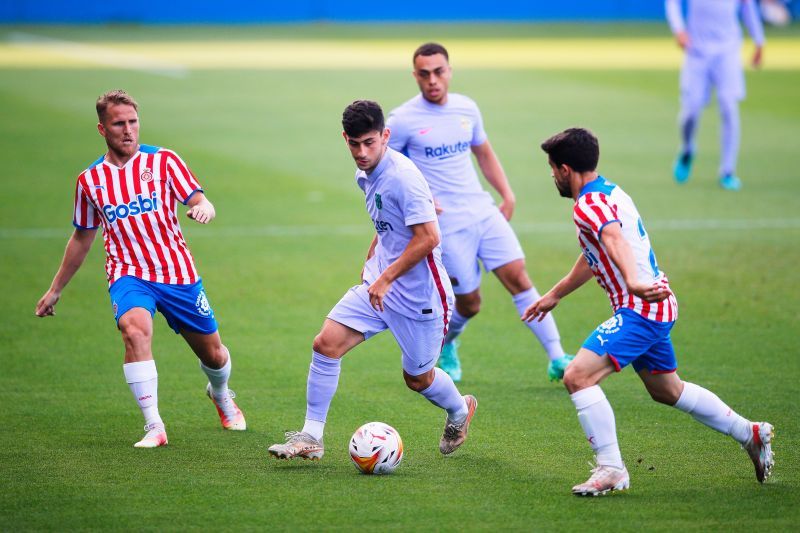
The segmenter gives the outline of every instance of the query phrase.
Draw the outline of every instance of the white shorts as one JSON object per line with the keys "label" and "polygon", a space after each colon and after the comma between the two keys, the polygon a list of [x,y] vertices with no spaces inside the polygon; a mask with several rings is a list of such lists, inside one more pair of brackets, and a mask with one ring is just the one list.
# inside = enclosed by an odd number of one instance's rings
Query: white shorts
{"label": "white shorts", "polygon": [[686,53],[680,77],[680,90],[683,106],[696,111],[708,104],[710,100],[712,87],[716,87],[718,99],[740,101],[745,97],[745,79],[738,48],[736,51],[706,56],[693,53]]}
{"label": "white shorts", "polygon": [[481,275],[479,260],[483,263],[484,269],[488,272],[514,261],[525,257],[519,241],[509,223],[498,209],[495,214],[475,224],[452,233],[442,234],[442,260],[451,282],[455,294],[465,294],[473,292],[480,287]]}
{"label": "white shorts", "polygon": [[414,376],[425,373],[432,369],[438,360],[446,332],[449,316],[428,320],[415,320],[393,311],[384,306],[384,312],[377,312],[370,304],[366,284],[352,287],[334,307],[326,317],[364,334],[365,340],[387,329],[393,334],[402,352],[402,367],[407,374]]}

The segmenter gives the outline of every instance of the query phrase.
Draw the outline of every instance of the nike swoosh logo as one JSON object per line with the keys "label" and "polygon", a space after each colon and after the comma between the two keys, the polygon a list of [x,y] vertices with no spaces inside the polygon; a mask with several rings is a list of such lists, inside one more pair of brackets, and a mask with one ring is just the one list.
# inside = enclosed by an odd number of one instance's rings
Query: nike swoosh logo
{"label": "nike swoosh logo", "polygon": [[421,135],[424,135],[428,133],[433,129],[431,128],[426,128],[419,131],[420,136]]}
{"label": "nike swoosh logo", "polygon": [[432,359],[422,364],[418,365],[418,368],[422,368],[428,365],[434,361],[434,359]]}

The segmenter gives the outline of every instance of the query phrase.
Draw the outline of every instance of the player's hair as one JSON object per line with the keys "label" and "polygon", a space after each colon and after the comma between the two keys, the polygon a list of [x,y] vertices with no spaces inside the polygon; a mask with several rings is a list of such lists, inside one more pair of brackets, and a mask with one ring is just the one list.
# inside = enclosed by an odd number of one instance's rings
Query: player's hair
{"label": "player's hair", "polygon": [[599,159],[599,142],[595,135],[587,129],[581,128],[570,128],[545,140],[541,145],[541,149],[548,154],[550,160],[558,166],[565,164],[577,172],[587,172],[596,170]]}
{"label": "player's hair", "polygon": [[433,42],[429,42],[419,46],[415,51],[412,60],[412,65],[418,56],[430,56],[438,54],[442,54],[446,59],[449,63],[449,55],[445,47],[438,43]]}
{"label": "player's hair", "polygon": [[138,113],[138,104],[125,90],[117,89],[106,92],[97,99],[96,105],[96,109],[99,121],[101,122],[105,119],[107,108],[111,105],[128,105],[133,107]]}
{"label": "player's hair", "polygon": [[373,131],[383,132],[385,125],[383,111],[378,103],[370,100],[357,100],[346,107],[342,116],[342,124],[344,131],[348,137],[359,137]]}

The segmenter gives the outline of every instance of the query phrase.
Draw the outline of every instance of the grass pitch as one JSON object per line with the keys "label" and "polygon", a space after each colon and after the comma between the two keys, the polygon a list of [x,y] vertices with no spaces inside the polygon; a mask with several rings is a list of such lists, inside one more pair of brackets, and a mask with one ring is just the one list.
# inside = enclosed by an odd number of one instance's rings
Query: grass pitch
{"label": "grass pitch", "polygon": [[[416,26],[0,28],[0,144],[5,168],[0,177],[0,288],[7,317],[0,325],[0,400],[2,404],[0,520],[3,529],[351,529],[365,526],[392,529],[634,530],[663,529],[789,530],[800,522],[798,419],[794,403],[800,371],[796,339],[800,296],[795,271],[799,258],[800,114],[797,29],[770,33],[764,71],[748,73],[748,98],[742,105],[743,138],[739,172],[746,187],[738,194],[723,193],[716,184],[718,122],[713,108],[702,119],[694,177],[682,188],[672,182],[669,169],[677,147],[677,67],[680,60],[663,25],[514,26]],[[574,499],[568,488],[587,477],[591,454],[564,389],[545,379],[546,359],[494,278],[484,282],[484,309],[463,335],[464,390],[481,401],[467,444],[450,458],[436,450],[443,416],[402,384],[399,351],[387,333],[348,354],[325,434],[326,455],[321,463],[279,463],[269,459],[265,448],[302,423],[311,342],[327,312],[358,277],[371,230],[340,133],[341,110],[355,98],[377,99],[387,111],[416,93],[408,59],[415,45],[430,38],[452,43],[453,91],[471,95],[482,108],[487,130],[515,189],[519,203],[514,219],[535,283],[545,291],[569,269],[577,253],[569,202],[557,198],[539,141],[576,123],[593,129],[601,139],[601,172],[632,194],[647,224],[657,255],[679,298],[682,315],[673,333],[682,378],[708,387],[745,416],[769,420],[777,427],[775,472],[769,484],[758,486],[745,453],[730,440],[698,424],[680,412],[652,403],[630,369],[603,384],[615,411],[621,448],[633,479],[630,492],[601,499]],[[160,376],[160,407],[169,430],[170,446],[156,450],[134,450],[142,419],[120,373],[122,348],[110,311],[98,243],[62,298],[55,319],[35,320],[33,305],[48,286],[69,235],[74,177],[105,150],[94,128],[93,101],[105,89],[126,87],[141,103],[142,142],[174,148],[189,162],[218,209],[218,217],[210,227],[183,225],[234,361],[233,387],[249,422],[246,434],[224,433],[204,392],[205,380],[188,348],[157,316],[154,347]],[[363,477],[348,463],[347,442],[352,430],[373,419],[396,426],[406,445],[405,460],[394,476]],[[556,314],[565,347],[572,351],[609,312],[604,294],[592,284],[563,301]],[[585,51],[547,64],[535,58],[542,42],[552,49]],[[595,51],[617,63],[586,64]],[[512,41],[528,43],[523,55]]]}

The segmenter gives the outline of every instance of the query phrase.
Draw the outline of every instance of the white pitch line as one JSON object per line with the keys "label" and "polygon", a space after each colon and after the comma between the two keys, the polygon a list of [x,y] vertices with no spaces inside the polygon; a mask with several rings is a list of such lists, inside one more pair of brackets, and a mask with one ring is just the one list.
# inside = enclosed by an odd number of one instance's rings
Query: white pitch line
{"label": "white pitch line", "polygon": [[[308,237],[338,235],[343,236],[351,236],[372,234],[370,226],[366,225],[286,225],[211,227],[199,229],[191,235],[191,239],[206,238],[239,237]],[[783,218],[779,219],[758,219],[654,220],[647,223],[647,229],[662,231],[704,231],[785,230],[800,229],[800,218]],[[68,237],[70,233],[69,227],[63,228],[0,228],[0,239],[59,239]],[[574,225],[567,223],[531,223],[529,224],[514,224],[514,228],[518,234],[546,234],[568,232],[574,232]]]}
{"label": "white pitch line", "polygon": [[21,32],[11,32],[8,37],[8,42],[15,46],[45,48],[50,53],[70,58],[126,70],[133,70],[173,78],[186,78],[189,72],[185,66],[142,55],[116,50],[111,48],[53,38]]}

